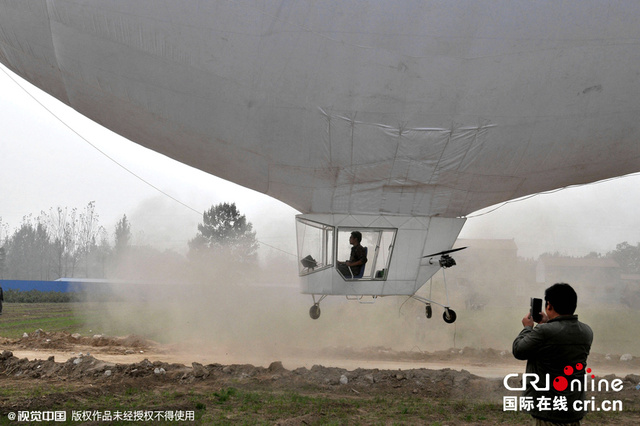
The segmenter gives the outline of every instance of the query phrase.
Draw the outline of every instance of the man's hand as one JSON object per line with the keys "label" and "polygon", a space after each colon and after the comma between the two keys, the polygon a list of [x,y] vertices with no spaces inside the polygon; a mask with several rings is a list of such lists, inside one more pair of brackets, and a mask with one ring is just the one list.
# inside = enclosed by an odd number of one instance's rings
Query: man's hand
{"label": "man's hand", "polygon": [[549,321],[549,318],[546,312],[541,312],[541,317],[542,317],[539,323],[540,324],[541,324],[545,323]]}
{"label": "man's hand", "polygon": [[524,327],[532,327],[534,326],[534,322],[532,317],[530,313],[529,313],[522,319],[522,323]]}
{"label": "man's hand", "polygon": [[[529,313],[522,319],[522,323],[524,327],[528,327],[526,326],[532,327],[534,326],[534,322],[532,317],[530,313]],[[541,319],[538,323],[538,324],[542,324],[548,322],[549,318],[545,312],[540,312],[541,318]]]}

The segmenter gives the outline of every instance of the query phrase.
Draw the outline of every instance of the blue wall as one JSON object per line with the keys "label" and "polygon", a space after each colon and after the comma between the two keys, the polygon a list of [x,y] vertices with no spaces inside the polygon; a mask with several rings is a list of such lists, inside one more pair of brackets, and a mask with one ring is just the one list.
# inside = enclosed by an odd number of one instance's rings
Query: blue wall
{"label": "blue wall", "polygon": [[0,280],[0,286],[5,290],[14,289],[22,291],[39,290],[37,291],[48,292],[54,291],[59,292],[65,292],[79,291],[79,286],[70,283],[66,281],[43,281],[21,280]]}

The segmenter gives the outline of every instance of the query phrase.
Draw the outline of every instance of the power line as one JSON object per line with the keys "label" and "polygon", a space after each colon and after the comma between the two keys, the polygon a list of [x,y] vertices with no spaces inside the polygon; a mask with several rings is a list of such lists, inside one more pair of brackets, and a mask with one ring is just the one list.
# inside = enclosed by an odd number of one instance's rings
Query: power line
{"label": "power line", "polygon": [[551,194],[575,187],[590,186],[615,180],[620,179],[636,176],[640,176],[640,172],[604,179],[599,181],[583,184],[570,185],[560,188],[543,192],[541,192],[522,197],[514,200],[510,200],[502,203],[494,208],[486,212],[481,213],[474,215],[466,216],[467,219],[471,218],[475,218],[486,215],[492,213],[501,208],[509,204],[516,203],[527,200],[540,195],[544,195]]}

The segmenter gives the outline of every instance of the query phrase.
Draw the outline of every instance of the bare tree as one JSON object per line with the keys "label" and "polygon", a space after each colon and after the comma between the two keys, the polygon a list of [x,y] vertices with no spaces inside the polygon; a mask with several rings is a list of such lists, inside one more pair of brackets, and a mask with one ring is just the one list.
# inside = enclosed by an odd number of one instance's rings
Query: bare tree
{"label": "bare tree", "polygon": [[79,218],[77,238],[78,240],[76,245],[77,247],[78,256],[84,260],[85,276],[89,276],[90,262],[90,255],[92,251],[96,250],[97,246],[97,239],[103,229],[98,224],[98,216],[95,211],[95,201],[90,201],[83,212],[79,214]]}
{"label": "bare tree", "polygon": [[42,214],[48,218],[48,227],[52,242],[54,254],[55,270],[56,274],[60,277],[73,277],[78,259],[78,241],[77,237],[79,225],[78,224],[77,209],[74,208],[70,211],[66,208],[59,207],[55,209],[51,208],[48,216],[43,212]]}

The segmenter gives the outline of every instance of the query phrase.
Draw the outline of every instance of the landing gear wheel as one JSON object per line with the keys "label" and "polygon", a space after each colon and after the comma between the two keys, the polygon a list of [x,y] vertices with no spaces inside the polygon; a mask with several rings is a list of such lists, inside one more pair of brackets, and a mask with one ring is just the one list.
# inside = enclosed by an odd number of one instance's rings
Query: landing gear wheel
{"label": "landing gear wheel", "polygon": [[455,322],[456,318],[457,318],[456,313],[452,309],[446,308],[443,314],[443,320],[447,323],[451,324],[451,323]]}
{"label": "landing gear wheel", "polygon": [[431,318],[432,316],[432,308],[430,304],[426,304],[426,308],[425,309],[427,318]]}
{"label": "landing gear wheel", "polygon": [[321,312],[320,308],[318,304],[315,304],[310,308],[309,313],[310,317],[315,320],[319,318],[321,313]]}

